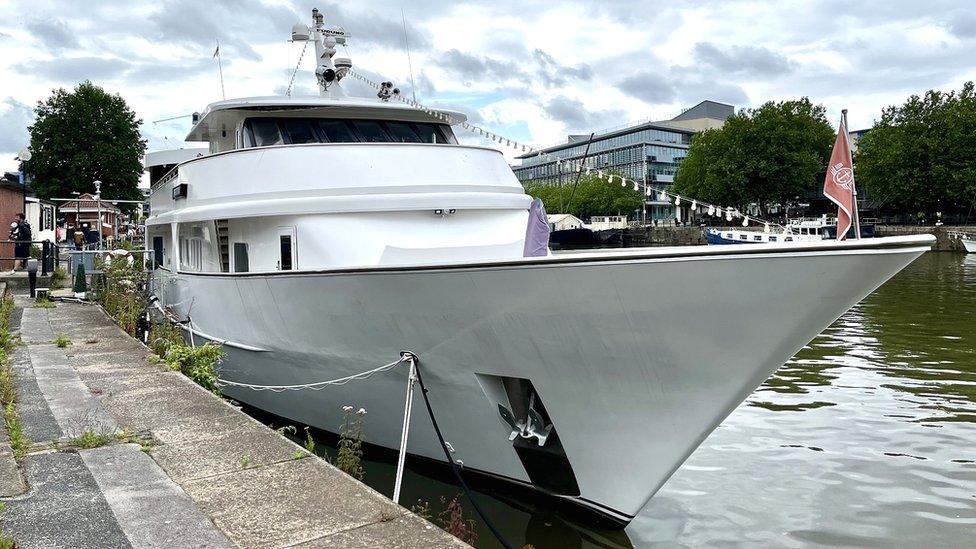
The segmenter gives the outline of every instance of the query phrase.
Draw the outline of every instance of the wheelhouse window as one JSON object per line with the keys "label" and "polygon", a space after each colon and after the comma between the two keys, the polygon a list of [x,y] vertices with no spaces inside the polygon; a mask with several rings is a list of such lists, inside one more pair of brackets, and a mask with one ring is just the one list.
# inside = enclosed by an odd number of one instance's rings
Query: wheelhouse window
{"label": "wheelhouse window", "polygon": [[255,117],[246,120],[243,127],[244,147],[261,147],[285,144],[379,142],[425,143],[438,144],[458,144],[450,126],[445,124],[373,120],[357,120]]}

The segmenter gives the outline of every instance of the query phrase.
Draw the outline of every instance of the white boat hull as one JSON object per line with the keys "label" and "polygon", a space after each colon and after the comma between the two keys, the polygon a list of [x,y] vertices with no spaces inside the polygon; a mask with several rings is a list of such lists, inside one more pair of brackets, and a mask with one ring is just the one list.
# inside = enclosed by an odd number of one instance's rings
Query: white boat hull
{"label": "white boat hull", "polygon": [[[502,421],[484,380],[499,376],[529,379],[545,404],[581,492],[574,500],[624,522],[632,518],[709,433],[764,380],[835,319],[931,246],[930,235],[843,243],[638,249],[565,255],[519,261],[434,267],[373,268],[301,273],[197,274],[160,272],[160,301],[184,319],[188,313],[198,334],[225,341],[229,356],[220,373],[225,379],[256,384],[281,385],[315,382],[361,372],[395,360],[401,350],[416,352],[440,426],[466,467],[527,483],[531,479],[508,438],[510,430]],[[366,441],[395,449],[400,441],[406,367],[322,391],[264,392],[228,387],[226,395],[287,418],[334,432],[339,426],[343,404],[367,408]],[[408,452],[440,460],[444,459],[424,409],[414,408]]]}
{"label": "white boat hull", "polygon": [[961,239],[963,245],[967,253],[976,253],[976,239]]}

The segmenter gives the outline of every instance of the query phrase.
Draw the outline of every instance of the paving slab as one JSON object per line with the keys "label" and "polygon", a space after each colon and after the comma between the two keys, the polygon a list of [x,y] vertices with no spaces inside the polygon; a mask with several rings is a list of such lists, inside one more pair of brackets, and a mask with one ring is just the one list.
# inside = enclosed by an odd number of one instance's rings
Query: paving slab
{"label": "paving slab", "polygon": [[31,491],[23,497],[5,501],[4,529],[25,548],[126,548],[131,546],[97,484],[77,453],[63,452],[51,452],[29,455],[26,461],[26,475]]}
{"label": "paving slab", "polygon": [[[407,549],[421,546],[430,549],[455,549],[469,546],[453,536],[444,537],[439,529],[427,521],[411,513],[407,513],[390,520],[382,521],[357,528],[336,533],[293,546],[297,549],[328,549],[340,547],[347,549],[373,549],[380,547],[387,549]],[[420,534],[416,537],[406,538],[401,534],[405,528],[413,532],[420,528],[426,535]]]}
{"label": "paving slab", "polygon": [[153,460],[135,444],[119,444],[78,452],[95,480],[128,540],[135,547],[167,548],[172,547],[224,548],[235,547],[200,510],[183,490],[160,469]]}
{"label": "paving slab", "polygon": [[[247,469],[233,473],[186,482],[183,487],[213,518],[215,522],[234,541],[243,547],[288,546],[384,520],[384,516],[395,517],[407,512],[379,494],[355,482],[346,475],[319,459],[307,458]],[[266,486],[267,490],[257,491],[248,488],[255,485]]]}
{"label": "paving slab", "polygon": [[82,381],[70,364],[62,349],[52,345],[29,345],[30,358],[36,382],[51,412],[63,433],[69,437],[77,436],[89,430],[99,433],[115,433],[119,428],[114,419],[103,409],[99,401]]}
{"label": "paving slab", "polygon": [[24,493],[27,489],[9,444],[5,442],[0,442],[0,498],[14,497]]}
{"label": "paving slab", "polygon": [[14,382],[17,395],[17,410],[20,417],[24,435],[31,441],[41,441],[54,440],[62,437],[63,433],[52,413],[35,379],[27,346],[17,347],[8,355],[14,375]]}

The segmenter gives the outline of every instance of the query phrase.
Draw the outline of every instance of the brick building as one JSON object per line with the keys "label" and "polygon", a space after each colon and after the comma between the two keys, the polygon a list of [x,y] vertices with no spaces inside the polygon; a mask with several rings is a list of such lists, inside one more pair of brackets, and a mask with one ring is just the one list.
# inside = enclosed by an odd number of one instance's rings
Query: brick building
{"label": "brick building", "polygon": [[[8,240],[9,236],[10,225],[15,219],[16,213],[24,213],[24,189],[15,173],[5,173],[0,182],[0,240]],[[14,244],[4,243],[0,245],[0,258],[14,258]],[[14,263],[13,259],[0,259],[0,269],[8,271],[13,269]]]}

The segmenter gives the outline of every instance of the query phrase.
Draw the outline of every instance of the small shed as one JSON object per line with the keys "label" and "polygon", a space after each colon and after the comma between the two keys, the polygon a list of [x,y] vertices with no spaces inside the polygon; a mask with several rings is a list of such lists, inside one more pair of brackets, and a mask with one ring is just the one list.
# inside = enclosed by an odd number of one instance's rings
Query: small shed
{"label": "small shed", "polygon": [[579,218],[571,214],[548,214],[547,218],[551,231],[555,231],[576,229],[584,227],[584,222]]}

